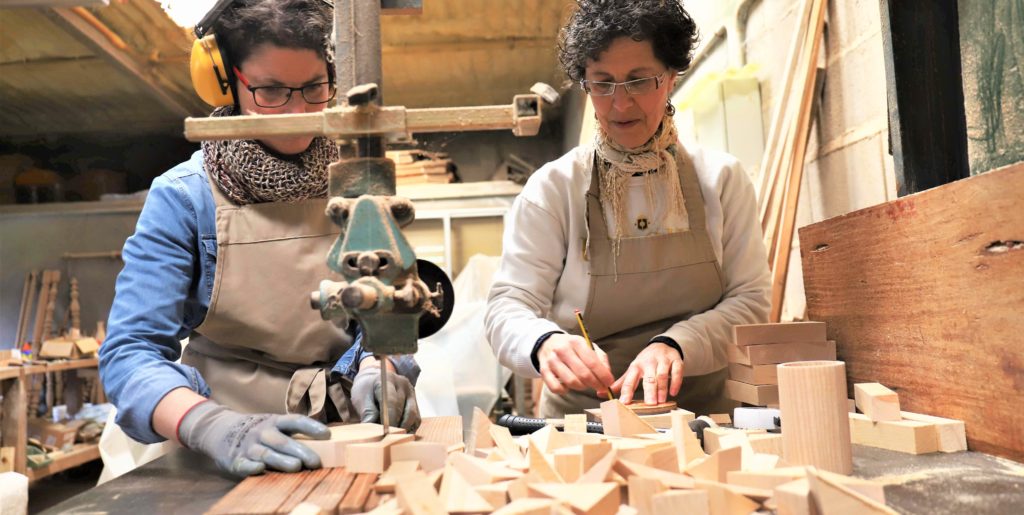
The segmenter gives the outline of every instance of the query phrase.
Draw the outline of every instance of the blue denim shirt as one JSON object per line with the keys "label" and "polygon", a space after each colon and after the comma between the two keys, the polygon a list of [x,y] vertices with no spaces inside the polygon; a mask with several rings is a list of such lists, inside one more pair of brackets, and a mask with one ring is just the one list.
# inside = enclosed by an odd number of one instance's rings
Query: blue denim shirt
{"label": "blue denim shirt", "polygon": [[[178,165],[154,180],[136,226],[135,234],[127,239],[122,252],[124,267],[117,278],[115,296],[109,317],[107,336],[99,351],[99,370],[107,395],[118,408],[117,422],[130,437],[145,444],[166,440],[152,430],[151,419],[156,406],[173,388],[186,387],[208,398],[211,390],[195,368],[174,362],[182,355],[180,342],[202,323],[207,313],[213,287],[216,261],[215,254],[199,251],[206,245],[216,246],[216,208],[203,165],[202,151],[196,151],[190,160]],[[357,330],[354,344],[337,362],[331,373],[334,378],[354,376],[362,359],[370,354],[361,349],[361,333]],[[419,370],[411,356],[392,357],[397,372],[415,383]]]}

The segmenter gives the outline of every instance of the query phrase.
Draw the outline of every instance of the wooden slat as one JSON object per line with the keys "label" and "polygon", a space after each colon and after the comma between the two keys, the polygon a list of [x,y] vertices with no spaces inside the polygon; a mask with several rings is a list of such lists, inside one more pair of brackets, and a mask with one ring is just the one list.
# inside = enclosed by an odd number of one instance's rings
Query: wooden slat
{"label": "wooden slat", "polygon": [[1024,378],[1024,349],[1019,340],[1024,331],[1024,287],[1024,211],[1021,207],[1021,193],[1024,189],[1024,164],[1018,164],[801,228],[800,237],[809,317],[828,323],[828,336],[837,342],[839,358],[847,362],[848,382],[882,382],[900,394],[902,409],[965,421],[971,449],[1024,461],[1024,412],[1020,408],[1020,394]]}
{"label": "wooden slat", "polygon": [[234,515],[275,514],[296,488],[300,487],[305,477],[300,473],[287,473],[269,472],[261,475],[248,477],[206,512],[206,515]]}
{"label": "wooden slat", "polygon": [[355,478],[337,507],[337,513],[344,515],[362,512],[363,507],[370,494],[373,485],[379,476],[379,474],[365,473],[355,474]]}
{"label": "wooden slat", "polygon": [[297,473],[303,477],[302,482],[295,488],[278,508],[277,513],[282,514],[288,514],[300,504],[305,501],[311,492],[318,487],[321,482],[327,477],[332,469],[318,469],[316,470],[304,471]]}
{"label": "wooden slat", "polygon": [[307,496],[304,502],[314,504],[329,513],[335,513],[339,505],[355,479],[356,475],[346,471],[344,468],[330,468],[325,476],[316,487]]}
{"label": "wooden slat", "polygon": [[2,404],[0,410],[0,446],[15,448],[14,471],[24,474],[26,469],[26,450],[27,440],[25,427],[27,422],[27,405],[23,378],[16,377],[0,381],[0,395],[2,395]]}

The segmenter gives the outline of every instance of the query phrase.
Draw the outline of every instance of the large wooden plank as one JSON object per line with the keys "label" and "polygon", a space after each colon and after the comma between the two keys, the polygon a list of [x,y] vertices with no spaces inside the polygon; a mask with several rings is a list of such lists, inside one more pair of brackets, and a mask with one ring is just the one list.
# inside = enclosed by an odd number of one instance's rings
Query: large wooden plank
{"label": "large wooden plank", "polygon": [[900,395],[902,409],[965,421],[970,448],[1024,462],[1024,410],[1020,409],[1024,378],[1024,347],[1019,339],[1024,332],[1024,220],[1024,162],[805,227],[800,236],[809,318],[828,323],[828,337],[837,342],[839,359],[846,361],[850,385],[859,382],[882,382]]}

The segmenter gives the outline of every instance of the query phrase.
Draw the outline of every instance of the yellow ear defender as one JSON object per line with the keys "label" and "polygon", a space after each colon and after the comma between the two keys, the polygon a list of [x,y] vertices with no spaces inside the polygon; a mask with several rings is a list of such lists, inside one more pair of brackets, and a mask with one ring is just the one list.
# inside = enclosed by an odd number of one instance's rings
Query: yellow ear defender
{"label": "yellow ear defender", "polygon": [[217,40],[214,34],[209,34],[194,41],[191,54],[190,63],[191,80],[194,88],[199,97],[208,104],[215,107],[235,104],[235,100],[230,81],[229,67],[224,56],[220,51]]}
{"label": "yellow ear defender", "polygon": [[192,47],[190,62],[190,68],[191,78],[194,89],[200,98],[208,104],[215,107],[231,105],[235,103],[235,99],[232,86],[233,75],[230,71],[231,66],[218,42],[215,34],[209,32],[213,24],[225,9],[231,5],[235,0],[219,0],[196,26],[194,30],[196,37]]}
{"label": "yellow ear defender", "polygon": [[[200,98],[211,106],[218,107],[231,105],[236,102],[232,85],[235,76],[231,71],[233,63],[228,62],[227,56],[214,34],[210,32],[214,23],[225,10],[238,0],[219,0],[195,27],[194,32],[197,38],[193,43],[190,60],[191,79],[194,89]],[[325,4],[333,8],[333,1],[324,0]],[[329,67],[328,71],[333,82],[333,68]]]}

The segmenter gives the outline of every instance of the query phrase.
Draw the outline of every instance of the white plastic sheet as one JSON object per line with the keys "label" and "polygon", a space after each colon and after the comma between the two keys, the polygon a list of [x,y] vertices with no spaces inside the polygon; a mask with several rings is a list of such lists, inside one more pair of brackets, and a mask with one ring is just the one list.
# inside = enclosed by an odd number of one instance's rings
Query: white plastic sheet
{"label": "white plastic sheet", "polygon": [[423,417],[462,415],[465,429],[470,425],[474,406],[488,413],[497,401],[503,386],[511,376],[511,371],[499,364],[485,336],[483,321],[488,292],[501,258],[474,254],[454,282],[455,306],[452,316],[443,329],[434,335],[419,342],[419,351],[415,356],[422,370],[416,387],[418,403]]}

